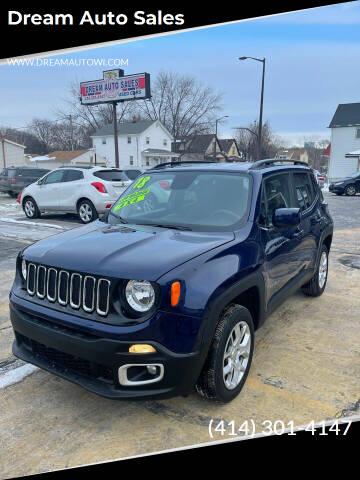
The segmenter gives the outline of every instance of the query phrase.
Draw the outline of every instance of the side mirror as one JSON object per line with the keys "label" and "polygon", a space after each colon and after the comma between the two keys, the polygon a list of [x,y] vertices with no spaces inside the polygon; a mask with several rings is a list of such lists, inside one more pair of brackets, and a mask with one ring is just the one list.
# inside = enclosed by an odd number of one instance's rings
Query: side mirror
{"label": "side mirror", "polygon": [[279,208],[274,211],[273,217],[273,225],[279,228],[291,227],[295,227],[299,225],[301,220],[300,208]]}

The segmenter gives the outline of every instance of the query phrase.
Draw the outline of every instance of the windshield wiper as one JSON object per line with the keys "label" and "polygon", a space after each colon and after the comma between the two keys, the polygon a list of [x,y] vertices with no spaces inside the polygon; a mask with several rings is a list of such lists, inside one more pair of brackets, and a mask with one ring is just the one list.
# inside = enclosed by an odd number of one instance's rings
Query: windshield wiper
{"label": "windshield wiper", "polygon": [[166,224],[149,224],[147,223],[142,225],[157,227],[173,229],[187,231],[192,231],[192,229],[191,228],[186,226],[182,226]]}

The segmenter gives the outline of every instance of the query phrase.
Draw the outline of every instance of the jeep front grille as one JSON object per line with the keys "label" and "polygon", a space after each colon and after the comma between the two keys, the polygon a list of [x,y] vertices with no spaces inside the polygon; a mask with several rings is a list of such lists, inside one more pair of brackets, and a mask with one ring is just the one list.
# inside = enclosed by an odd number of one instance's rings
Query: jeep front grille
{"label": "jeep front grille", "polygon": [[102,316],[106,316],[109,311],[110,281],[104,278],[97,279],[90,275],[83,275],[79,273],[70,273],[65,270],[58,270],[52,267],[48,267],[28,262],[27,271],[26,289],[29,295],[33,296],[36,295],[40,299],[46,298],[49,302],[56,303],[62,306],[70,305],[70,307],[76,310],[81,308],[87,313],[95,312]]}

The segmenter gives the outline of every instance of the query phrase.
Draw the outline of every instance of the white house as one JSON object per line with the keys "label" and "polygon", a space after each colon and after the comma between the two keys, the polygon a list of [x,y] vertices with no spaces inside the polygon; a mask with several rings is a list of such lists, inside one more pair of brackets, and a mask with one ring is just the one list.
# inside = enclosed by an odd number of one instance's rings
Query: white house
{"label": "white house", "polygon": [[[119,164],[120,168],[132,168],[136,167],[141,170],[146,169],[160,163],[171,161],[180,155],[171,151],[172,137],[170,133],[160,121],[156,120],[136,120],[135,118],[130,122],[118,123],[118,138]],[[103,127],[97,131],[91,136],[94,148],[97,154],[104,158],[108,166],[115,166],[115,155],[114,136],[113,134],[114,128],[112,123]]]}
{"label": "white house", "polygon": [[25,166],[25,161],[24,154],[25,146],[16,143],[1,137],[0,140],[1,145],[0,146],[0,167],[4,168],[12,166]]}
{"label": "white house", "polygon": [[58,151],[51,152],[46,155],[33,156],[29,157],[27,163],[29,166],[47,169],[54,169],[61,166],[80,165],[106,165],[105,160],[94,151],[94,148],[89,150]]}
{"label": "white house", "polygon": [[350,175],[360,170],[360,155],[356,153],[360,150],[360,103],[351,103],[347,104],[339,104],[331,122],[329,126],[331,129],[331,145],[329,167],[328,176],[330,181],[336,180]]}

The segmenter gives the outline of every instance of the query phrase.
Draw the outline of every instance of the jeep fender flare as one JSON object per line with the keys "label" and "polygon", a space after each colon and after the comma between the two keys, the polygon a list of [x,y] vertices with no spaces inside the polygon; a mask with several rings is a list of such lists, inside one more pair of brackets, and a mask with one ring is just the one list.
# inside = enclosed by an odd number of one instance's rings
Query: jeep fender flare
{"label": "jeep fender flare", "polygon": [[205,309],[203,325],[204,326],[202,330],[201,350],[207,353],[214,335],[216,327],[222,312],[228,304],[229,304],[237,297],[251,288],[256,287],[259,294],[259,313],[256,328],[259,328],[263,323],[265,319],[265,286],[263,277],[259,268],[257,271],[250,274],[235,283],[217,296],[217,291],[214,292],[210,298]]}

